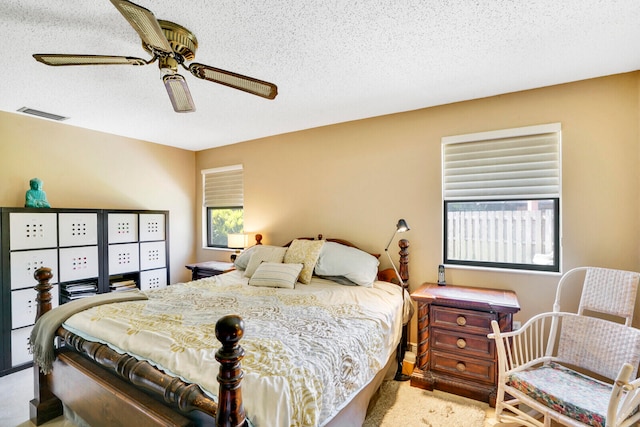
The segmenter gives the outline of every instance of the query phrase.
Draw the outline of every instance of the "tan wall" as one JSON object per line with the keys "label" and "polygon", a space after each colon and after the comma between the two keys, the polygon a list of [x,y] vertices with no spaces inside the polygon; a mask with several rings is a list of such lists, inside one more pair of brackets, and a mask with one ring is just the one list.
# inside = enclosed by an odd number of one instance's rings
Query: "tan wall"
{"label": "tan wall", "polygon": [[[281,244],[297,236],[322,233],[328,237],[344,237],[372,252],[381,252],[393,233],[397,218],[405,218],[413,229],[402,236],[411,240],[411,289],[416,289],[422,282],[435,280],[437,266],[441,261],[441,212],[440,141],[443,136],[554,122],[563,123],[563,265],[565,270],[583,264],[640,270],[640,205],[639,72],[626,74],[449,105],[276,136],[196,153],[86,130],[17,114],[0,112],[0,206],[22,206],[30,177],[41,177],[53,207],[84,208],[170,209],[171,282],[184,280],[188,277],[184,264],[193,260],[228,259],[228,252],[201,250],[201,169],[240,163],[245,167],[246,230],[265,233],[265,243]],[[558,278],[552,275],[500,272],[447,268],[448,283],[516,290],[523,310],[515,317],[521,321],[550,308]],[[567,299],[575,299],[577,290],[567,294]],[[640,309],[634,324],[640,324]]]}
{"label": "tan wall", "polygon": [[48,199],[53,208],[67,208],[153,209],[170,211],[170,273],[172,282],[187,280],[189,276],[184,264],[193,261],[194,241],[195,157],[194,152],[77,128],[67,125],[0,111],[0,207],[24,207],[24,196],[31,178],[38,177],[43,180]]}
{"label": "tan wall", "polygon": [[[245,230],[265,233],[265,243],[282,244],[295,237],[322,234],[326,237],[343,237],[372,252],[381,252],[391,236],[398,218],[405,218],[412,229],[403,236],[410,240],[411,289],[415,289],[423,282],[436,280],[437,267],[441,260],[441,137],[446,136],[557,122],[562,123],[563,189],[561,207],[563,233],[562,263],[565,270],[584,265],[640,270],[639,159],[639,72],[625,74],[459,103],[292,133],[199,152],[196,156],[197,206],[201,205],[201,169],[241,163],[245,169]],[[447,268],[447,283],[516,290],[522,309],[515,319],[524,320],[539,312],[550,310],[559,275],[504,272],[472,269]],[[197,259],[227,259],[228,253],[198,248]],[[196,225],[201,236],[201,211],[198,206]],[[567,300],[576,300],[578,289],[567,293]],[[634,324],[640,324],[640,309]],[[566,304],[568,310],[578,303]],[[415,343],[415,326],[411,338]]]}

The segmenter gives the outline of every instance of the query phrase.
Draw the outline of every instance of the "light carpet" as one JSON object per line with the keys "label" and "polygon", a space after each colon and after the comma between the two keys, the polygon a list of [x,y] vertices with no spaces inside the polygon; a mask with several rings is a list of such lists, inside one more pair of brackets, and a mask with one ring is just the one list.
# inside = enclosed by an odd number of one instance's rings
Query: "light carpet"
{"label": "light carpet", "polygon": [[396,427],[400,426],[413,427],[483,427],[486,415],[488,404],[438,391],[433,392],[410,386],[410,382],[384,381],[381,386],[378,399],[365,420],[362,427]]}

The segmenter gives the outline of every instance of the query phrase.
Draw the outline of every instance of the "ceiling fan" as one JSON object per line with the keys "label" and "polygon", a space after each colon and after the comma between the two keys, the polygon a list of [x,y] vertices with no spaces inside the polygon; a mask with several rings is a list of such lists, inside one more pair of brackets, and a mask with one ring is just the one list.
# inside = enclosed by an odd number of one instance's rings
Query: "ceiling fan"
{"label": "ceiling fan", "polygon": [[157,60],[161,71],[161,75],[175,112],[192,112],[196,110],[184,76],[177,73],[179,65],[196,77],[223,85],[269,99],[275,99],[278,87],[274,84],[243,75],[198,63],[184,64],[194,59],[198,43],[194,34],[186,28],[169,21],[157,20],[151,11],[127,0],[110,0],[140,36],[144,49],[152,55],[152,59],[146,60],[140,58],[121,56],[53,54],[33,54],[36,60],[49,66],[92,65],[149,65]]}

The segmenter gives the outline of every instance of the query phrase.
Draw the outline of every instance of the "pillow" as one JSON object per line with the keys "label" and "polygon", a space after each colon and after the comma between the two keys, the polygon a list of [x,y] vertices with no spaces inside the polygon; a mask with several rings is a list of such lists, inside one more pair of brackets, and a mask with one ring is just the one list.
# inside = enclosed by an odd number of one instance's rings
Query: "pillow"
{"label": "pillow", "polygon": [[236,256],[236,258],[234,261],[234,265],[236,269],[241,270],[246,270],[248,263],[250,259],[251,255],[257,246],[257,245],[246,249]]}
{"label": "pillow", "polygon": [[311,240],[295,239],[291,244],[285,253],[284,260],[285,263],[302,263],[303,267],[298,279],[301,283],[306,284],[310,283],[313,272],[325,240]]}
{"label": "pillow", "polygon": [[377,277],[379,262],[376,257],[358,249],[333,242],[326,242],[321,251],[319,258],[315,267],[315,274],[319,276],[341,276],[358,285],[368,287],[372,287]]}
{"label": "pillow", "polygon": [[277,263],[282,263],[285,254],[287,250],[287,247],[265,246],[256,246],[256,250],[253,250],[249,261],[245,270],[244,277],[251,277],[257,268],[263,261]]}
{"label": "pillow", "polygon": [[255,286],[266,287],[288,288],[293,289],[303,267],[303,264],[262,262],[256,269],[249,281],[249,285]]}
{"label": "pillow", "polygon": [[[246,270],[247,267],[250,260],[251,256],[256,249],[259,248],[269,247],[269,245],[255,245],[248,248],[239,254],[234,262],[235,268],[239,270]],[[270,246],[273,247],[278,247],[276,246]]]}
{"label": "pillow", "polygon": [[345,286],[358,286],[358,285],[350,280],[343,276],[317,276],[323,279],[329,280]]}

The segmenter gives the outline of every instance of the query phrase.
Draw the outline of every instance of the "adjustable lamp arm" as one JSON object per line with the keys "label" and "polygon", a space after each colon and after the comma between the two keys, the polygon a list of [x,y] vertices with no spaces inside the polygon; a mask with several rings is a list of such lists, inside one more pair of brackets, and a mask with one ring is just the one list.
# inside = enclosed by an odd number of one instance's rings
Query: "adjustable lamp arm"
{"label": "adjustable lamp arm", "polygon": [[[385,247],[385,252],[389,260],[402,288],[405,289],[405,284],[389,253],[388,250],[389,245],[387,245],[386,249]],[[394,235],[395,237],[395,232]]]}
{"label": "adjustable lamp arm", "polygon": [[[405,298],[406,286],[388,251],[388,249],[398,232],[404,232],[410,229],[405,220],[401,218],[396,225],[396,229],[385,249],[387,256],[399,281],[402,291],[402,314],[404,317],[405,307]],[[406,324],[402,324],[402,337],[398,346],[397,357],[397,362],[398,364],[396,374],[394,379],[397,381],[406,381],[410,379],[410,376],[402,373],[402,365],[407,344],[407,328]],[[406,249],[407,243],[405,240],[402,252]]]}

